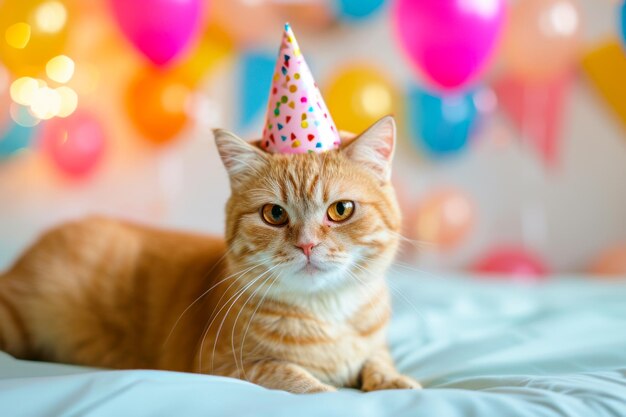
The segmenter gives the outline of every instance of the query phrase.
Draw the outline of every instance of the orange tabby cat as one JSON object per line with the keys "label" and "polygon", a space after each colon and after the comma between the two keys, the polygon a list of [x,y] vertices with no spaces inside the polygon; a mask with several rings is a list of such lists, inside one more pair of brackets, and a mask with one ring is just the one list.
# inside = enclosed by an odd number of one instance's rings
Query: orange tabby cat
{"label": "orange tabby cat", "polygon": [[268,387],[297,393],[331,391],[339,387],[357,387],[366,391],[397,388],[419,388],[419,383],[396,372],[386,345],[385,332],[390,316],[390,304],[384,276],[397,248],[400,216],[389,176],[395,140],[395,123],[387,116],[338,151],[296,155],[269,154],[223,130],[215,130],[216,144],[231,181],[232,194],[227,205],[226,240],[158,230],[105,218],[91,218],[61,226],[45,234],[0,280],[0,348],[15,356],[109,368],[149,368],[196,372],[241,378]]}

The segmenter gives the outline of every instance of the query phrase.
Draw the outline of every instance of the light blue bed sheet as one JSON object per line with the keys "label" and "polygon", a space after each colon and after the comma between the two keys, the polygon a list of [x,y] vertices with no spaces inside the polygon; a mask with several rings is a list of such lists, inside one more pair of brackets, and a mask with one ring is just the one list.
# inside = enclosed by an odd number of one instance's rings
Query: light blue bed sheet
{"label": "light blue bed sheet", "polygon": [[592,279],[557,279],[536,287],[511,283],[478,281],[469,277],[447,278],[419,277],[412,273],[396,273],[390,281],[395,293],[394,317],[390,333],[394,356],[400,369],[420,380],[426,388],[420,391],[389,391],[369,393],[347,390],[334,393],[299,395],[269,390],[240,380],[200,375],[154,371],[97,371],[69,366],[19,361],[0,353],[0,417],[35,416],[273,416],[335,416],[452,417],[484,416],[581,417],[626,416],[626,281],[607,283]]}

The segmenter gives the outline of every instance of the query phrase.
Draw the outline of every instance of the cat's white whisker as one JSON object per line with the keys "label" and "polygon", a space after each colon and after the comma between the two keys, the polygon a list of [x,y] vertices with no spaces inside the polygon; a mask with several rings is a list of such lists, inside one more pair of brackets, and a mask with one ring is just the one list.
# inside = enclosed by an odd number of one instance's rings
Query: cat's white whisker
{"label": "cat's white whisker", "polygon": [[[224,278],[213,285],[199,296],[181,313],[170,331],[163,344],[163,348],[165,348],[175,329],[178,324],[182,318],[187,312],[190,309],[199,301],[211,291],[224,282],[232,278],[240,273],[239,271]],[[215,267],[218,263],[223,261],[227,254],[233,249],[229,249],[218,261],[211,270],[206,274],[209,274]],[[247,269],[255,268],[253,267]]]}
{"label": "cat's white whisker", "polygon": [[408,238],[399,232],[398,232],[390,230],[387,232],[389,233],[396,236],[401,239],[401,241],[411,244],[415,247],[419,249],[421,249],[425,247],[430,248],[434,247],[436,243],[429,241],[421,240]]}
{"label": "cat's white whisker", "polygon": [[[375,311],[378,320],[381,321],[382,319],[380,312],[375,309],[371,297],[361,286],[357,286],[363,294],[364,298],[366,298],[367,302],[372,310]],[[355,280],[361,285],[367,287],[373,294],[373,289],[371,285],[362,280],[355,274],[349,270],[347,270],[348,275]]]}
{"label": "cat's white whisker", "polygon": [[[271,272],[281,264],[277,264],[264,273],[271,273],[250,295],[245,301],[241,307],[237,315],[233,324],[231,335],[231,347],[233,352],[233,356],[235,361],[235,365],[237,368],[238,373],[239,371],[239,366],[237,362],[237,358],[236,356],[234,343],[236,326],[238,320],[245,308],[247,304],[263,286],[268,280],[272,278]],[[229,313],[227,311],[226,315]]]}
{"label": "cat's white whisker", "polygon": [[[222,306],[216,315],[216,318],[226,305],[232,300],[233,300],[224,315],[216,333],[212,352],[211,357],[211,370],[214,371],[214,361],[217,344],[223,325],[230,311],[244,293],[267,273],[272,269],[265,271],[255,278],[236,291],[234,295],[230,299],[225,302],[223,308]],[[203,347],[205,334],[203,338],[200,349],[200,353],[204,351]],[[207,330],[211,328],[212,321]]]}
{"label": "cat's white whisker", "polygon": [[[202,368],[202,356],[204,341],[214,321],[232,298],[226,301],[218,311],[212,313],[208,320],[210,320],[209,324],[204,328],[201,338],[199,342],[200,344],[199,365],[200,371]],[[215,306],[215,309],[220,306],[221,301],[231,288],[241,279],[249,272],[264,265],[261,263],[257,263],[251,268],[247,268],[243,271],[237,273],[237,277],[226,289],[222,294]],[[240,289],[235,292],[235,295],[242,290]],[[272,259],[273,257],[268,258]]]}
{"label": "cat's white whisker", "polygon": [[271,289],[274,285],[281,277],[280,273],[276,274],[273,280],[266,290],[261,299],[258,303],[249,320],[245,330],[243,334],[241,345],[240,354],[240,361],[242,364],[242,369],[245,380],[248,380],[247,376],[245,372],[245,365],[243,365],[243,353],[246,337],[252,323],[256,314],[261,306],[264,302],[266,297]]}
{"label": "cat's white whisker", "polygon": [[[399,290],[391,283],[389,279],[387,279],[386,282],[391,290],[396,295],[402,299],[406,304],[410,306],[417,315],[425,322],[426,319],[423,313]],[[375,259],[362,256],[362,260],[363,259],[375,262],[377,261]],[[359,265],[359,266],[365,273],[368,270]]]}

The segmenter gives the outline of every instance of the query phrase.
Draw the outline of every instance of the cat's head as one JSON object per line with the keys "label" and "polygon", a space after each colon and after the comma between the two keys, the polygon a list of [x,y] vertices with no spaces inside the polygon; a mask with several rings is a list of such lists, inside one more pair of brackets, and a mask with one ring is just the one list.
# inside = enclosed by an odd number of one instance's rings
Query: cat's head
{"label": "cat's head", "polygon": [[358,283],[363,280],[380,279],[395,254],[398,244],[399,229],[401,221],[397,202],[390,182],[391,164],[395,146],[396,127],[392,117],[385,117],[352,140],[346,140],[339,150],[295,155],[270,154],[224,130],[215,130],[215,139],[220,155],[229,175],[232,192],[226,208],[226,236],[229,247],[229,259],[241,272],[251,267],[249,276],[262,276],[263,281],[271,277],[275,286],[289,292],[311,293]]}

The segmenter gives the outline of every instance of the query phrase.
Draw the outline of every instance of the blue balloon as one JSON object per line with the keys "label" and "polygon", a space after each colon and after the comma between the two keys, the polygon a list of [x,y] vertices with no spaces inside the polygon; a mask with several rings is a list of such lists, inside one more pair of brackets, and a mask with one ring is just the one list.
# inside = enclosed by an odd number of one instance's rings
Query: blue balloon
{"label": "blue balloon", "polygon": [[621,38],[624,43],[625,46],[626,44],[626,2],[624,2],[621,7],[620,10],[620,26],[619,31]]}
{"label": "blue balloon", "polygon": [[27,148],[30,144],[36,129],[35,127],[27,127],[21,126],[13,122],[11,122],[6,131],[0,133],[0,159],[8,158],[8,157],[22,149]]}
{"label": "blue balloon", "polygon": [[368,17],[373,13],[380,9],[385,2],[385,0],[337,0],[336,5],[339,17],[348,20],[360,20]]}
{"label": "blue balloon", "polygon": [[239,130],[248,130],[267,106],[276,57],[275,53],[270,53],[255,51],[249,51],[243,53],[241,60],[239,90],[239,99],[236,124]]}
{"label": "blue balloon", "polygon": [[408,94],[408,103],[407,108],[410,131],[413,141],[419,147],[423,148],[433,156],[443,156],[456,153],[465,148],[475,128],[478,112],[471,93],[445,96],[438,96],[414,87]]}

